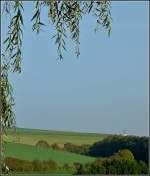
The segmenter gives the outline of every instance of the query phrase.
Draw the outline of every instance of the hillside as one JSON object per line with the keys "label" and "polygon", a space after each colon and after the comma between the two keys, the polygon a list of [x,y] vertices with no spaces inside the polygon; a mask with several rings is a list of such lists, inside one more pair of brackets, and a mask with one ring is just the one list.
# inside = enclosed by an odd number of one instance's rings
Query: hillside
{"label": "hillside", "polygon": [[55,161],[58,165],[62,165],[68,163],[68,164],[72,164],[72,163],[76,162],[85,163],[92,162],[96,159],[93,157],[89,157],[72,153],[67,152],[63,151],[59,151],[51,149],[52,148],[48,149],[42,148],[37,148],[33,146],[24,144],[10,143],[6,143],[5,146],[6,154],[5,152],[6,157],[11,157],[29,161],[37,159],[38,160],[51,160]]}
{"label": "hillside", "polygon": [[25,144],[34,145],[41,139],[46,141],[50,144],[56,143],[62,145],[68,142],[79,145],[84,144],[93,144],[93,143],[101,140],[105,138],[104,137],[108,136],[108,134],[89,133],[72,132],[60,131],[45,130],[35,129],[17,128],[15,129],[17,130],[8,130],[7,132],[8,136],[5,139],[10,142],[19,143]]}

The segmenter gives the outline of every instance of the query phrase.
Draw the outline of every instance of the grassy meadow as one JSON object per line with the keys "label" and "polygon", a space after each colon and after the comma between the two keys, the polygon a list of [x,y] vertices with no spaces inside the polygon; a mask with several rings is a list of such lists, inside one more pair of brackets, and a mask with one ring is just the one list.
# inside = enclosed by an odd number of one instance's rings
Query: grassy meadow
{"label": "grassy meadow", "polygon": [[84,144],[92,144],[103,139],[108,135],[106,134],[88,133],[72,132],[56,131],[44,130],[34,129],[16,128],[16,130],[11,130],[7,131],[7,137],[5,137],[7,141],[15,143],[19,143],[24,144],[34,145],[40,140],[44,140],[48,142],[49,144],[50,145],[54,143],[56,143],[60,145],[62,145],[65,143],[69,142],[73,144],[79,145]]}
{"label": "grassy meadow", "polygon": [[11,157],[19,159],[31,161],[32,160],[54,160],[58,165],[71,164],[76,162],[85,163],[92,162],[96,159],[94,157],[90,157],[73,153],[64,151],[56,150],[55,150],[51,148],[38,148],[35,146],[38,141],[43,140],[47,142],[50,145],[55,143],[60,145],[60,146],[68,142],[78,145],[87,144],[92,144],[97,141],[99,141],[103,139],[107,136],[106,134],[86,133],[75,132],[55,131],[47,130],[33,129],[17,128],[14,130],[8,130],[7,132],[7,136],[4,136],[4,140],[7,141],[5,145],[6,155],[6,157]]}
{"label": "grassy meadow", "polygon": [[34,146],[30,145],[13,143],[6,143],[5,146],[6,153],[6,157],[11,157],[19,159],[31,161],[34,160],[52,160],[56,162],[59,166],[61,166],[65,164],[72,164],[76,162],[85,163],[89,163],[94,161],[96,159],[93,157],[89,157],[77,154],[72,153],[70,152],[54,150],[50,148],[49,149],[43,148],[38,148]]}

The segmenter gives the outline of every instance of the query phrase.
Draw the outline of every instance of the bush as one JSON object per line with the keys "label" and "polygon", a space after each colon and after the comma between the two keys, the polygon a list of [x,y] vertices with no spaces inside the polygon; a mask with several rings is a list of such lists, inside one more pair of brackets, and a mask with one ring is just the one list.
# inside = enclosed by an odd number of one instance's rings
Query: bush
{"label": "bush", "polygon": [[134,156],[132,152],[130,150],[126,149],[121,149],[123,150],[120,150],[109,158],[116,159],[123,159],[130,160],[134,160]]}
{"label": "bush", "polygon": [[127,149],[123,149],[118,151],[118,156],[120,156],[122,158],[129,160],[134,160],[134,156],[132,152],[129,150]]}
{"label": "bush", "polygon": [[36,143],[36,147],[38,147],[49,148],[50,147],[47,141],[43,140],[41,140]]}
{"label": "bush", "polygon": [[79,154],[83,154],[83,155],[88,153],[90,145],[84,145],[86,144],[82,145],[77,145],[70,143],[65,143],[64,146],[64,150],[70,152],[76,153]]}
{"label": "bush", "polygon": [[66,164],[68,163],[64,164],[63,168],[66,170],[67,168],[67,170],[74,169],[75,169],[75,168],[74,164]]}
{"label": "bush", "polygon": [[32,171],[33,170],[33,166],[31,162],[27,161],[14,158],[8,157],[6,159],[6,165],[11,169],[9,170],[16,171]]}
{"label": "bush", "polygon": [[48,171],[55,170],[57,169],[57,165],[54,161],[50,160],[46,161],[35,160],[31,161],[27,161],[14,158],[8,157],[6,159],[6,165],[11,169],[9,170],[22,172],[27,171]]}
{"label": "bush", "polygon": [[84,165],[80,164],[79,167],[76,168],[77,170],[76,174],[78,175],[87,174],[114,174],[118,175],[125,174],[127,175],[132,174],[140,174],[140,175],[144,174],[148,174],[148,165],[147,167],[146,163],[137,162],[136,160],[117,160],[111,159],[113,160],[107,160],[103,161],[100,165],[94,164],[96,163],[88,164]]}
{"label": "bush", "polygon": [[147,174],[148,172],[148,168],[146,163],[142,161],[139,161],[140,168],[140,172],[144,174]]}
{"label": "bush", "polygon": [[57,166],[55,162],[51,160],[45,161],[34,160],[33,162],[32,160],[33,170],[36,171],[47,171],[54,170],[58,167]]}
{"label": "bush", "polygon": [[73,164],[76,170],[79,169],[79,168],[81,164],[77,162]]}
{"label": "bush", "polygon": [[114,155],[106,158],[100,158],[94,162],[90,164],[86,164],[84,165],[80,164],[76,164],[76,168],[77,172],[76,174],[97,174],[127,174],[125,175],[134,174],[148,174],[148,166],[145,162],[141,161],[137,162],[139,161],[134,160],[134,156],[133,156],[132,152],[126,149],[122,149],[124,150],[120,150]]}
{"label": "bush", "polygon": [[55,143],[51,145],[51,148],[56,150],[60,150],[61,149],[57,143]]}

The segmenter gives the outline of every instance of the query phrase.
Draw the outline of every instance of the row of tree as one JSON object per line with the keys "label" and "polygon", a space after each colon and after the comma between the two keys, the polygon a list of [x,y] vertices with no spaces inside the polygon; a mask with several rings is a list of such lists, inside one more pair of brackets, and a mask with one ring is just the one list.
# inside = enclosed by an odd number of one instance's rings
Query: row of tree
{"label": "row of tree", "polygon": [[79,154],[83,154],[84,155],[88,153],[90,146],[91,145],[82,144],[84,145],[77,145],[67,142],[69,143],[66,143],[62,146],[58,145],[60,144],[54,143],[50,145],[49,145],[47,141],[43,140],[39,140],[36,144],[36,147],[49,148],[51,148],[57,150],[64,150],[66,151],[75,153]]}
{"label": "row of tree", "polygon": [[115,153],[122,149],[128,149],[132,152],[134,156],[137,161],[141,161],[140,160],[145,162],[148,163],[148,137],[127,136],[116,135],[113,135],[106,137],[104,140],[97,142],[92,145],[77,145],[67,142],[69,143],[65,143],[63,147],[55,143],[51,145],[48,144],[47,141],[41,140],[37,142],[36,146],[39,147],[52,148],[58,150],[64,150],[66,151],[84,155],[92,156],[97,157],[107,157],[111,156]]}
{"label": "row of tree", "polygon": [[109,157],[103,158],[101,158],[90,164],[84,164],[86,165],[80,164],[78,165],[76,174],[80,175],[83,174],[148,174],[148,166],[145,162],[141,161],[137,161],[135,160],[133,155],[132,152],[126,149],[119,151],[113,155]]}
{"label": "row of tree", "polygon": [[16,159],[18,158],[7,157],[5,163],[6,161],[6,164],[9,168],[11,171],[20,172],[31,171],[29,172],[34,171],[52,171],[57,169],[57,165],[56,162],[51,160],[45,161],[35,160],[31,161]]}
{"label": "row of tree", "polygon": [[130,149],[133,154],[136,160],[140,161],[141,160],[147,163],[148,163],[148,137],[127,136],[125,136],[117,135],[114,135],[106,137],[104,140],[95,143],[91,146],[87,154],[90,156],[99,157],[107,157],[112,155],[118,151],[118,150],[123,149]]}

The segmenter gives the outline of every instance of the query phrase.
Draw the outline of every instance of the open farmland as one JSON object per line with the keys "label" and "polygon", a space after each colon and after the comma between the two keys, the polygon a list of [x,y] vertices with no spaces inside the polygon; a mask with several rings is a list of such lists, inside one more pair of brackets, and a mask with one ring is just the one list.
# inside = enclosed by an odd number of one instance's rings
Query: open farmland
{"label": "open farmland", "polygon": [[12,130],[10,130],[7,132],[8,134],[6,138],[7,141],[17,143],[27,144],[31,145],[35,145],[39,140],[43,140],[47,141],[50,145],[54,143],[56,143],[62,145],[68,142],[79,145],[84,144],[92,144],[103,139],[107,136],[106,134],[90,133],[69,132],[59,131],[42,130],[36,129],[30,129],[20,128],[16,128],[16,131]]}
{"label": "open farmland", "polygon": [[47,149],[43,148],[38,148],[34,146],[24,144],[10,143],[6,143],[5,145],[6,153],[6,157],[11,157],[23,160],[26,160],[31,161],[36,159],[37,160],[52,160],[56,162],[60,166],[67,163],[68,164],[73,164],[74,162],[87,163],[93,162],[96,159],[93,157],[89,157],[81,155],[68,152],[63,151],[59,151],[51,149],[52,148]]}

